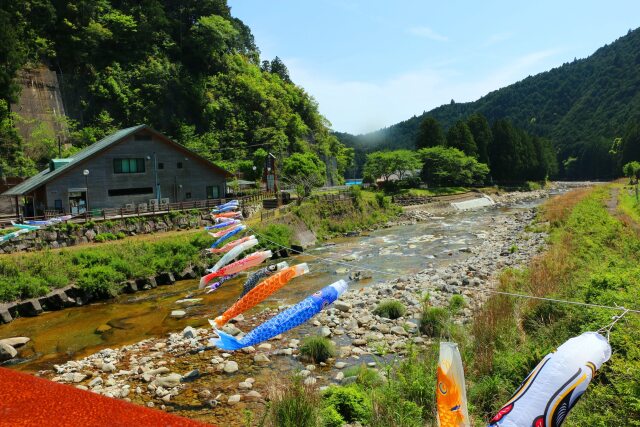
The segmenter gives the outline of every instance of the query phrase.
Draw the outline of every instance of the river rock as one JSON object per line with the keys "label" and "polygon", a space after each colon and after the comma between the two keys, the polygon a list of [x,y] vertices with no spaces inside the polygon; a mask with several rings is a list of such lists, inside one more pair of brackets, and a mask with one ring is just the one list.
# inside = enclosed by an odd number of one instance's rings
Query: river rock
{"label": "river rock", "polygon": [[270,351],[272,348],[272,344],[268,343],[262,343],[264,344],[260,344],[258,347],[259,350],[268,351]]}
{"label": "river rock", "polygon": [[95,333],[100,334],[101,334],[112,329],[112,328],[110,325],[106,324],[102,324],[96,328]]}
{"label": "river rock", "polygon": [[200,373],[198,369],[195,369],[193,370],[182,376],[181,382],[188,382],[193,381],[198,378],[200,377]]}
{"label": "river rock", "polygon": [[155,379],[156,385],[166,388],[172,388],[177,386],[180,384],[182,377],[179,373],[172,373],[166,376],[160,376]]}
{"label": "river rock", "polygon": [[244,381],[239,383],[238,386],[239,389],[244,389],[244,390],[253,388],[252,387],[252,384],[248,382]]}
{"label": "river rock", "polygon": [[250,390],[245,396],[245,400],[252,402],[254,402],[262,400],[262,395],[258,392],[254,390]]}
{"label": "river rock", "polygon": [[270,363],[270,359],[264,354],[262,353],[255,354],[253,359],[255,363],[262,364]]}
{"label": "river rock", "polygon": [[241,395],[237,394],[229,397],[227,403],[232,406],[238,404],[241,400]]}
{"label": "river rock", "polygon": [[24,345],[30,341],[30,338],[26,337],[11,337],[13,338],[8,338],[0,340],[0,342],[6,344],[15,348],[18,348]]}
{"label": "river rock", "polygon": [[343,275],[348,273],[348,269],[343,267],[335,270],[335,273],[339,275]]}
{"label": "river rock", "polygon": [[223,370],[226,373],[233,373],[237,371],[238,371],[239,368],[237,362],[233,361],[226,361],[224,365]]}
{"label": "river rock", "polygon": [[91,388],[93,388],[97,386],[102,385],[103,381],[103,379],[102,378],[98,376],[91,380],[88,385]]}
{"label": "river rock", "polygon": [[343,301],[338,300],[333,303],[333,307],[338,310],[342,312],[348,312],[352,308],[351,304],[348,303]]}
{"label": "river rock", "polygon": [[346,365],[346,363],[344,362],[336,362],[334,366],[335,366],[336,369],[343,369]]}
{"label": "river rock", "polygon": [[335,377],[335,380],[338,382],[342,381],[344,378],[344,373],[341,371],[337,373]]}
{"label": "river rock", "polygon": [[177,318],[181,318],[185,316],[186,314],[186,312],[182,310],[173,310],[170,315],[172,317]]}
{"label": "river rock", "polygon": [[101,368],[100,368],[102,372],[106,372],[107,373],[116,371],[116,368],[114,364],[112,363],[105,363],[103,364],[102,364]]}
{"label": "river rock", "polygon": [[320,333],[321,336],[323,337],[327,337],[331,336],[331,332],[330,328],[326,327],[322,327]]}
{"label": "river rock", "polygon": [[222,328],[222,331],[232,336],[236,336],[242,332],[241,330],[232,324],[228,323]]}
{"label": "river rock", "polygon": [[390,332],[396,335],[408,336],[408,334],[406,330],[403,327],[399,326],[395,326],[390,329]]}
{"label": "river rock", "polygon": [[13,347],[9,345],[2,342],[0,342],[0,361],[3,361],[8,360],[14,358],[17,354],[17,350]]}
{"label": "river rock", "polygon": [[187,339],[191,339],[196,338],[198,334],[196,330],[192,327],[191,326],[187,326],[182,332],[183,338]]}

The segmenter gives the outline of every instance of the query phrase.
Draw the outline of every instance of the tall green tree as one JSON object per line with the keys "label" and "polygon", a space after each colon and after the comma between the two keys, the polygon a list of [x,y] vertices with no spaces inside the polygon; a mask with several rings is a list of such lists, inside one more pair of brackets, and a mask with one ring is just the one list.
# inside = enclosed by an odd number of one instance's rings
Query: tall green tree
{"label": "tall green tree", "polygon": [[459,119],[447,132],[447,146],[449,147],[456,148],[462,151],[467,155],[477,158],[478,156],[478,150],[472,134],[469,128],[465,122]]}
{"label": "tall green tree", "polygon": [[485,116],[479,113],[474,113],[468,118],[467,125],[472,135],[477,148],[478,158],[479,162],[490,165],[489,158],[489,148],[493,139],[490,126]]}
{"label": "tall green tree", "polygon": [[632,120],[629,124],[622,138],[622,165],[633,161],[640,161],[640,120]]}
{"label": "tall green tree", "polygon": [[449,185],[471,185],[483,183],[489,171],[488,166],[477,161],[474,157],[465,155],[461,150],[455,148],[449,147],[436,146],[419,150],[418,153],[421,158],[423,163],[422,176],[423,181],[430,185],[438,186]]}
{"label": "tall green tree", "polygon": [[313,188],[320,187],[326,182],[326,166],[315,153],[307,153],[296,153],[284,159],[282,170],[282,180],[292,184],[301,189],[305,196],[309,196]]}
{"label": "tall green tree", "polygon": [[367,159],[364,167],[364,173],[368,180],[373,181],[381,177],[387,183],[389,179],[394,174],[401,180],[413,175],[413,172],[421,168],[421,164],[420,159],[415,152],[408,150],[397,150],[393,151],[383,151],[371,153],[367,155]]}
{"label": "tall green tree", "polygon": [[425,117],[420,124],[415,144],[416,149],[445,145],[446,143],[441,125],[434,117]]}

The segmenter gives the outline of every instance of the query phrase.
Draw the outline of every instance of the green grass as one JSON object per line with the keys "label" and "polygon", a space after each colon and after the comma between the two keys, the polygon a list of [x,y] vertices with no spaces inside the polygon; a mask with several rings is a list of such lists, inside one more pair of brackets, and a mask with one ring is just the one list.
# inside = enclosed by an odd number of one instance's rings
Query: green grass
{"label": "green grass", "polygon": [[308,198],[299,206],[292,207],[292,213],[303,221],[307,227],[313,231],[320,241],[351,231],[364,230],[390,220],[400,212],[401,208],[390,203],[390,197],[385,197],[382,204],[379,200],[383,193],[351,189],[355,197],[353,201],[351,199],[330,201],[315,197]]}
{"label": "green grass", "polygon": [[420,319],[419,328],[422,333],[431,337],[439,337],[444,334],[450,321],[450,314],[447,309],[440,307],[424,307],[422,315]]}
{"label": "green grass", "polygon": [[[637,309],[640,290],[640,241],[635,230],[608,213],[605,204],[610,197],[609,187],[599,187],[578,197],[570,195],[552,200],[553,208],[545,211],[551,224],[550,249],[524,270],[506,271],[501,278],[501,289],[606,305],[618,305]],[[473,417],[487,421],[508,398],[539,360],[565,341],[586,331],[594,331],[611,322],[611,316],[617,312],[605,309],[580,307],[495,296],[489,300],[474,322],[474,345],[467,350],[470,355],[468,385]],[[625,420],[623,425],[640,426],[640,350],[640,317],[628,314],[611,333],[612,357],[601,369],[580,401],[567,417],[565,426],[614,426]],[[570,201],[566,209],[564,200]]]}
{"label": "green grass", "polygon": [[384,300],[379,303],[378,306],[374,309],[373,313],[381,317],[392,319],[397,319],[403,316],[406,312],[406,308],[402,302],[395,300]]}
{"label": "green grass", "polygon": [[316,389],[303,384],[302,378],[296,376],[285,384],[272,388],[269,396],[270,400],[265,412],[264,419],[264,424],[271,427],[291,427],[295,426],[306,427],[319,427],[323,425],[319,407],[320,401],[320,397]]}
{"label": "green grass", "polygon": [[334,344],[328,338],[320,336],[309,336],[304,338],[300,346],[299,350],[302,357],[315,363],[326,362],[330,357],[334,357],[336,352]]}
{"label": "green grass", "polygon": [[18,299],[41,296],[53,289],[75,283],[82,288],[100,295],[113,295],[119,291],[119,285],[123,280],[149,276],[164,271],[178,272],[190,265],[196,263],[200,258],[202,249],[207,246],[211,239],[203,233],[183,233],[173,234],[165,233],[162,237],[152,236],[144,236],[92,245],[80,246],[65,249],[13,254],[0,256],[0,301],[12,301]]}

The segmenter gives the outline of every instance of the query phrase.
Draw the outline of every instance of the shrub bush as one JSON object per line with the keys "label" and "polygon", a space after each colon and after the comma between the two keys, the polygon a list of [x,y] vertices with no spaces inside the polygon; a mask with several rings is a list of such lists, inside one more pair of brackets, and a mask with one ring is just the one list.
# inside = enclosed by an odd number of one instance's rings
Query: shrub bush
{"label": "shrub bush", "polygon": [[324,391],[323,399],[326,405],[334,408],[347,423],[359,422],[364,423],[368,421],[370,413],[370,401],[364,392],[357,388],[352,386],[343,387],[337,386],[333,386]]}
{"label": "shrub bush", "polygon": [[361,364],[356,366],[352,366],[344,370],[344,374],[345,378],[350,377],[356,377],[356,384],[357,384],[365,388],[374,388],[384,383],[383,379],[376,370],[368,368],[365,364]]}
{"label": "shrub bush", "polygon": [[414,427],[420,427],[424,425],[422,414],[422,409],[415,403],[402,398],[392,387],[385,387],[379,390],[375,390],[372,396],[372,411],[370,423],[370,427],[386,427],[391,426]]}
{"label": "shrub bush", "polygon": [[82,272],[78,280],[79,287],[103,297],[114,296],[118,294],[118,284],[125,279],[125,275],[117,271],[112,267],[108,265],[96,265]]}
{"label": "shrub bush", "polygon": [[425,307],[421,316],[419,328],[422,333],[432,337],[439,337],[445,330],[449,321],[449,314],[446,309],[439,307]]}
{"label": "shrub bush", "polygon": [[453,294],[449,301],[449,308],[452,313],[456,313],[462,309],[466,304],[466,302],[463,296],[458,294]]}
{"label": "shrub bush", "polygon": [[342,417],[333,406],[325,406],[321,411],[320,416],[321,414],[322,423],[323,427],[341,427],[346,423]]}
{"label": "shrub bush", "polygon": [[396,300],[384,300],[378,304],[378,306],[374,309],[373,313],[381,317],[392,319],[397,319],[403,316],[406,312],[406,308],[400,301]]}
{"label": "shrub bush", "polygon": [[335,355],[335,347],[331,340],[325,337],[317,336],[310,336],[303,339],[302,343],[299,350],[301,356],[316,363],[324,362]]}

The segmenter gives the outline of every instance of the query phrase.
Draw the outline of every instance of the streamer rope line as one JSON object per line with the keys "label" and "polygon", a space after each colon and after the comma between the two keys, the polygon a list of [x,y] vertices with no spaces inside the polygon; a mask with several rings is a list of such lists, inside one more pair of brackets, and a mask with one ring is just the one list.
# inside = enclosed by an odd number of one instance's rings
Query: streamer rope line
{"label": "streamer rope line", "polygon": [[[544,297],[501,291],[490,289],[480,289],[458,285],[449,285],[474,292],[480,293],[484,292],[521,298],[539,300],[557,303],[561,303],[573,305],[622,311],[624,312],[620,317],[627,313],[640,314],[640,310],[636,309],[629,309],[619,306],[611,306],[575,301]],[[304,254],[324,262],[351,267],[357,269],[366,270],[398,279],[397,273],[392,273],[346,262],[328,259],[307,253]],[[247,230],[250,230],[252,234],[259,236],[266,241],[277,246],[295,253],[300,253],[296,250],[273,241],[268,238],[251,227],[247,225]]]}
{"label": "streamer rope line", "polygon": [[607,332],[606,333],[606,337],[609,342],[609,340],[611,331],[618,321],[619,321],[628,313],[634,310],[625,309],[623,306],[619,308],[624,309],[623,313],[619,315],[615,315],[612,317],[613,321],[610,324],[603,327],[596,332],[601,333]]}

